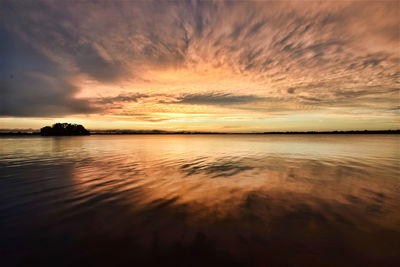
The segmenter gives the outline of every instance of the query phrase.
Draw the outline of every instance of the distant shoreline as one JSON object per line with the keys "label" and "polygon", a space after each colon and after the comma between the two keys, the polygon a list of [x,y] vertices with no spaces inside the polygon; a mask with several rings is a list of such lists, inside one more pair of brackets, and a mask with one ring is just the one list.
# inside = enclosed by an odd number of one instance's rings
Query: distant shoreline
{"label": "distant shoreline", "polygon": [[[249,133],[243,132],[239,133],[233,132],[209,132],[175,131],[170,131],[152,130],[146,131],[124,130],[94,131],[91,131],[91,135],[158,135],[183,134],[187,135],[196,134],[209,134],[222,135],[226,134],[237,135],[268,135],[272,134],[281,135],[311,134],[400,134],[400,130],[373,130],[351,131],[290,131],[280,132],[276,131],[268,132],[261,132]],[[40,131],[23,132],[25,131],[14,131],[0,130],[0,136],[7,136],[11,135],[22,136],[31,136],[40,135]]]}

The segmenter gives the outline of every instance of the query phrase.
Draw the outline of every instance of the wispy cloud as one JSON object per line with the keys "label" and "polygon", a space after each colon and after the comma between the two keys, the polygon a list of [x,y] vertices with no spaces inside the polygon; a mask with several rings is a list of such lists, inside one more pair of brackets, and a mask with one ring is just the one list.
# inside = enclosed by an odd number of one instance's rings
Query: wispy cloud
{"label": "wispy cloud", "polygon": [[[364,108],[373,112],[389,110],[399,105],[400,61],[399,1],[351,1],[307,2],[265,1],[119,1],[112,3],[101,1],[46,1],[6,1],[1,4],[2,16],[0,27],[2,39],[1,50],[1,116],[47,116],[75,114],[90,114],[123,111],[128,114],[159,112],[181,112],[185,113],[196,112],[202,104],[217,115],[219,108],[239,108],[267,114],[273,110],[284,110],[295,113],[304,112],[311,106],[321,110],[340,108],[344,110]],[[179,110],[178,105],[186,106]]]}
{"label": "wispy cloud", "polygon": [[206,93],[202,94],[198,93],[196,94],[189,94],[177,97],[175,100],[165,101],[160,101],[161,103],[172,104],[181,104],[202,105],[206,105],[227,106],[233,106],[243,104],[247,104],[254,103],[266,100],[266,98],[253,95],[235,95],[228,93]]}
{"label": "wispy cloud", "polygon": [[102,97],[94,99],[94,102],[100,104],[111,104],[125,102],[136,102],[140,99],[147,98],[150,96],[146,94],[135,93],[131,94],[121,94],[117,96],[111,97]]}

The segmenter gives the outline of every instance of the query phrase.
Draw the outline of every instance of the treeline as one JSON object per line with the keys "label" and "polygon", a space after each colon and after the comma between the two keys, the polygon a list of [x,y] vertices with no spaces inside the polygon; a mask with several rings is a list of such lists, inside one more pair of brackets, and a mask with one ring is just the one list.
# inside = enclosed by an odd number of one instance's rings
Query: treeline
{"label": "treeline", "polygon": [[95,130],[91,133],[98,135],[100,134],[105,135],[129,135],[152,134],[400,134],[400,130],[374,130],[372,131],[368,130],[356,131],[358,130],[348,131],[287,131],[283,132],[277,131],[270,132],[238,133],[226,132],[222,132],[190,131],[175,131],[153,130]]}
{"label": "treeline", "polygon": [[57,123],[52,126],[54,127],[47,126],[42,128],[40,132],[36,131],[24,131],[0,130],[0,136],[5,135],[16,135],[18,136],[35,135],[52,136],[88,135],[92,134],[97,135],[130,135],[153,134],[259,134],[281,134],[285,135],[298,134],[400,134],[400,130],[365,130],[359,131],[355,130],[351,131],[291,131],[279,132],[279,131],[255,133],[238,133],[222,132],[178,131],[149,130],[95,130],[90,132],[81,125],[64,123]]}
{"label": "treeline", "polygon": [[302,131],[304,132],[298,131],[276,132],[265,132],[262,134],[399,134],[400,130],[352,130],[350,131]]}
{"label": "treeline", "polygon": [[90,132],[83,127],[83,126],[78,124],[62,123],[57,123],[52,126],[53,127],[47,126],[41,128],[40,133],[43,136],[63,136],[82,135],[90,135]]}

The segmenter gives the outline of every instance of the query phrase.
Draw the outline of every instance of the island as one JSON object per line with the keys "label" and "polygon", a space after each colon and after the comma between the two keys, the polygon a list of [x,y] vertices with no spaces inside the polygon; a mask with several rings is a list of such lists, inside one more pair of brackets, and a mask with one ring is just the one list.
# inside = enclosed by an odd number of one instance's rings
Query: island
{"label": "island", "polygon": [[90,132],[83,127],[83,126],[78,124],[62,123],[54,123],[52,127],[48,126],[41,128],[40,133],[43,136],[71,136],[86,135],[90,135]]}

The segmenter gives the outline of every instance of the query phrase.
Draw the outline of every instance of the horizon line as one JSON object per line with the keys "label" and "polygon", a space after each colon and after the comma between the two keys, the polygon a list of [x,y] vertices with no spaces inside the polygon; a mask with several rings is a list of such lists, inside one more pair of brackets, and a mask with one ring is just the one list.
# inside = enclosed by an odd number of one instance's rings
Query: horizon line
{"label": "horizon line", "polygon": [[[118,135],[151,134],[381,134],[400,134],[400,129],[374,130],[342,130],[320,131],[313,130],[307,131],[271,131],[249,132],[230,132],[208,131],[179,130],[160,130],[156,129],[148,130],[127,130],[121,129],[99,130],[92,130],[88,129],[92,135]],[[0,135],[40,135],[40,130],[26,129],[0,129]]]}

